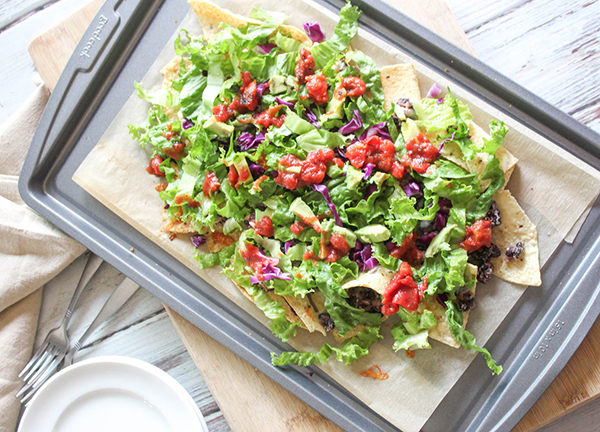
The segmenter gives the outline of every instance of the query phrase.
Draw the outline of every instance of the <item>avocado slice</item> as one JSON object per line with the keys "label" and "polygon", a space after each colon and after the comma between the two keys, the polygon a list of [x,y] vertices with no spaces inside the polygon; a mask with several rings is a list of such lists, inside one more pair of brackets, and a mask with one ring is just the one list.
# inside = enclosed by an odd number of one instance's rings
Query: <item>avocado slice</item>
{"label": "avocado slice", "polygon": [[287,86],[285,83],[286,77],[278,75],[272,76],[269,82],[269,90],[271,94],[276,94],[285,93],[287,90]]}
{"label": "avocado slice", "polygon": [[347,187],[351,190],[355,190],[363,179],[364,178],[364,174],[362,171],[355,168],[350,165],[346,165],[345,168],[346,173],[346,177],[345,182]]}
{"label": "avocado slice", "polygon": [[343,106],[344,100],[339,100],[333,96],[328,103],[325,114],[320,116],[320,121],[323,122],[330,119],[341,119],[343,116]]}
{"label": "avocado slice", "polygon": [[305,224],[310,226],[319,233],[321,232],[321,226],[319,221],[313,212],[303,200],[299,197],[294,200],[290,206],[290,211],[302,220]]}
{"label": "avocado slice", "polygon": [[401,131],[405,142],[409,141],[416,136],[420,132],[419,128],[416,123],[412,120],[407,118],[405,122],[402,123]]}
{"label": "avocado slice", "polygon": [[209,130],[222,137],[228,137],[234,132],[234,127],[226,124],[222,122],[218,122],[213,115],[213,116],[208,119],[203,125],[204,129]]}
{"label": "avocado slice", "polygon": [[251,172],[249,169],[246,159],[243,154],[236,154],[234,157],[233,161],[233,165],[234,165],[238,173],[242,173],[245,169],[249,174],[248,178],[244,181],[239,183],[243,183],[252,182],[253,180]]}
{"label": "avocado slice", "polygon": [[360,230],[356,230],[354,234],[362,241],[366,243],[374,243],[386,241],[390,238],[390,233],[389,229],[382,225],[378,224],[369,225],[359,229]]}

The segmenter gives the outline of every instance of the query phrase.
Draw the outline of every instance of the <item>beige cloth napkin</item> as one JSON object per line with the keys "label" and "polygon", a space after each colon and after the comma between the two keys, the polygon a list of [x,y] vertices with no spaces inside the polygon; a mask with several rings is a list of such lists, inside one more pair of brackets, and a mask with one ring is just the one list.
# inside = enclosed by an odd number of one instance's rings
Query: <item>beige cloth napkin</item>
{"label": "beige cloth napkin", "polygon": [[15,396],[22,384],[17,375],[31,357],[42,297],[41,287],[61,271],[86,249],[64,234],[25,205],[20,198],[17,188],[18,176],[34,132],[50,93],[42,84],[20,109],[0,125],[0,154],[2,158],[0,165],[0,432],[13,432],[16,428],[20,406]]}

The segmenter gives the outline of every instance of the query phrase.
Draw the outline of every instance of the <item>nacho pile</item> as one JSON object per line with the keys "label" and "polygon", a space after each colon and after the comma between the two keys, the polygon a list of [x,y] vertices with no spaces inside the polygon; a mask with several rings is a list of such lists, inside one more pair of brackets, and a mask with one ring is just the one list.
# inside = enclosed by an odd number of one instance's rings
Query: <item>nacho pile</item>
{"label": "nacho pile", "polygon": [[366,53],[350,49],[361,11],[349,5],[342,9],[334,34],[324,35],[317,23],[306,23],[303,30],[285,25],[282,14],[258,10],[249,18],[239,17],[208,2],[190,0],[204,30],[203,37],[181,32],[174,45],[178,57],[165,67],[163,88],[145,90],[137,84],[138,95],[152,104],[145,124],[129,126],[133,136],[154,152],[146,171],[165,180],[156,188],[165,204],[163,211],[165,236],[188,235],[195,248],[206,242],[210,253],[195,252],[201,267],[223,266],[223,271],[271,320],[271,331],[285,342],[301,328],[311,332],[332,333],[340,346],[325,343],[319,352],[285,352],[272,358],[274,365],[326,363],[334,351],[337,359],[348,364],[368,354],[370,346],[381,339],[380,326],[389,317],[395,350],[431,349],[430,338],[452,346],[481,352],[494,374],[503,370],[465,328],[469,312],[475,305],[476,282],[486,283],[493,274],[517,285],[541,285],[536,229],[505,187],[518,160],[501,146],[508,131],[503,122],[491,121],[489,134],[473,122],[469,108],[446,90],[435,87],[422,99],[414,67],[408,64],[378,67]]}

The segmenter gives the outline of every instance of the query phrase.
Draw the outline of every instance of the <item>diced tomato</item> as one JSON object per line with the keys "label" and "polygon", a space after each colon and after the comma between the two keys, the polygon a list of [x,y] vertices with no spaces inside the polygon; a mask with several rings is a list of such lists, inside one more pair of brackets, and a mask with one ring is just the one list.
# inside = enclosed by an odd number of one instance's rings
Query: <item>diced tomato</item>
{"label": "diced tomato", "polygon": [[182,156],[185,149],[185,145],[180,142],[176,142],[171,145],[171,147],[167,147],[162,150],[167,156],[175,160],[180,160]]}
{"label": "diced tomato", "polygon": [[344,161],[343,163],[342,159],[338,158],[334,158],[334,162],[339,168],[343,168],[344,166]]}
{"label": "diced tomato", "polygon": [[218,122],[225,122],[231,118],[234,114],[233,110],[232,110],[228,104],[225,103],[214,106],[211,109],[215,118]]}
{"label": "diced tomato", "polygon": [[205,197],[209,197],[211,193],[216,192],[220,188],[220,184],[218,179],[213,171],[208,171],[203,182],[202,187],[203,192]]}
{"label": "diced tomato", "polygon": [[291,232],[295,234],[295,235],[299,235],[301,231],[302,231],[305,229],[305,225],[300,221],[295,221],[290,227]]}
{"label": "diced tomato", "polygon": [[329,149],[320,149],[316,150],[311,150],[304,161],[300,160],[297,156],[290,154],[285,155],[279,162],[278,176],[273,180],[288,189],[294,189],[316,183],[321,183],[324,179],[327,168],[327,163],[333,162],[334,158],[333,150]]}
{"label": "diced tomato", "polygon": [[393,277],[384,291],[383,298],[382,314],[387,315],[392,315],[398,311],[400,306],[409,311],[417,310],[419,304],[422,300],[423,294],[426,289],[427,283],[426,277],[421,284],[417,285],[412,277],[413,273],[408,263],[402,262],[399,270]]}
{"label": "diced tomato", "polygon": [[[354,167],[359,169],[368,164],[373,164],[379,170],[385,172],[390,172],[394,170],[395,154],[395,146],[390,140],[384,139],[376,135],[372,135],[364,140],[350,145],[346,151],[346,156]],[[396,164],[395,172],[397,175],[400,173]]]}
{"label": "diced tomato", "polygon": [[159,155],[155,155],[150,161],[148,166],[146,169],[149,174],[153,174],[160,177],[165,177],[165,173],[160,170],[160,165],[163,161],[163,160]]}
{"label": "diced tomato", "polygon": [[286,118],[285,114],[277,116],[278,111],[281,109],[282,105],[275,105],[277,106],[270,107],[263,111],[259,113],[254,115],[254,123],[262,126],[267,129],[270,125],[274,125],[277,129],[282,126]]}
{"label": "diced tomato", "polygon": [[334,91],[334,97],[339,100],[344,100],[346,96],[357,97],[363,95],[366,89],[366,86],[363,80],[358,77],[353,76],[349,76],[342,79],[342,81],[338,87]]}
{"label": "diced tomato", "polygon": [[427,137],[423,134],[419,133],[405,144],[406,153],[401,162],[405,167],[409,167],[420,174],[424,174],[430,166],[430,163],[436,160],[439,156],[439,152],[437,148],[431,144]]}
{"label": "diced tomato", "polygon": [[250,177],[250,173],[248,169],[244,167],[244,168],[241,169],[239,173],[239,183],[242,183],[247,181]]}
{"label": "diced tomato", "polygon": [[310,51],[305,48],[300,48],[300,58],[297,63],[295,67],[295,74],[298,81],[301,84],[306,82],[306,77],[314,74],[315,66],[314,59]]}
{"label": "diced tomato", "polygon": [[306,88],[307,88],[309,97],[318,105],[321,105],[328,102],[329,96],[327,90],[327,82],[325,76],[321,74],[314,75],[306,76]]}
{"label": "diced tomato", "polygon": [[251,79],[250,72],[246,71],[242,73],[242,77],[243,83],[238,94],[229,106],[230,109],[242,113],[255,111],[258,106],[259,99],[256,92],[256,81]]}
{"label": "diced tomato", "polygon": [[265,215],[260,220],[256,222],[255,228],[255,232],[260,235],[266,237],[273,237],[274,233],[274,230],[271,218]]}
{"label": "diced tomato", "polygon": [[402,178],[404,176],[405,170],[404,166],[399,162],[398,161],[394,161],[392,165],[392,168],[390,174],[394,177],[398,179]]}
{"label": "diced tomato", "polygon": [[468,252],[471,253],[479,249],[484,246],[489,247],[491,246],[492,232],[492,223],[488,220],[480,219],[470,226],[466,226],[466,236],[464,241],[458,245]]}

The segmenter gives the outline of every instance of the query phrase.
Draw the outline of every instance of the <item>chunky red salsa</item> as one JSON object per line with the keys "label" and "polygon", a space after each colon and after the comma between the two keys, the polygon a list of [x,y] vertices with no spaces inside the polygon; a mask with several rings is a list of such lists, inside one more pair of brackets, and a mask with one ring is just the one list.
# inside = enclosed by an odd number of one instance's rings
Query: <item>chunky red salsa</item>
{"label": "chunky red salsa", "polygon": [[225,122],[231,118],[234,114],[234,112],[230,105],[225,103],[214,106],[211,109],[215,118],[219,122]]}
{"label": "chunky red salsa", "polygon": [[405,144],[406,154],[402,159],[402,163],[405,167],[409,167],[420,174],[424,174],[430,166],[431,162],[435,161],[439,156],[439,151],[435,146],[431,144],[427,137],[423,134],[419,133]]}
{"label": "chunky red salsa", "polygon": [[363,95],[366,90],[366,86],[363,80],[358,77],[352,76],[347,77],[343,78],[339,86],[335,89],[334,93],[334,97],[339,100],[344,100],[346,96],[357,97]]}
{"label": "chunky red salsa", "polygon": [[270,265],[275,267],[279,263],[278,259],[266,256],[259,248],[248,242],[244,242],[245,247],[240,249],[240,253],[246,264],[254,270],[256,277],[260,280],[264,279],[262,272],[265,266]]}
{"label": "chunky red salsa", "polygon": [[492,225],[491,221],[482,219],[477,221],[472,226],[466,226],[466,235],[465,240],[458,245],[468,252],[471,253],[483,247],[491,247],[492,231]]}
{"label": "chunky red salsa", "polygon": [[328,88],[326,79],[324,75],[320,74],[306,76],[306,87],[308,92],[309,98],[313,101],[318,105],[326,104],[329,101]]}
{"label": "chunky red salsa", "polygon": [[415,235],[416,234],[412,233],[405,238],[400,245],[391,244],[388,249],[391,256],[402,260],[408,262],[411,266],[416,267],[421,264],[423,259],[423,255],[422,251],[417,248],[415,244]]}
{"label": "chunky red salsa", "polygon": [[218,179],[213,171],[208,171],[203,182],[202,187],[203,192],[205,197],[209,197],[211,193],[216,192],[220,188],[220,184]]}
{"label": "chunky red salsa", "polygon": [[242,78],[243,84],[233,102],[229,106],[230,109],[243,113],[255,111],[258,106],[259,99],[257,95],[256,81],[251,79],[250,72],[246,71],[242,73]]}
{"label": "chunky red salsa", "polygon": [[285,155],[279,162],[278,174],[274,181],[279,184],[288,189],[294,189],[316,183],[321,183],[324,179],[327,168],[327,163],[333,162],[334,158],[333,150],[329,149],[319,149],[308,152],[306,159],[303,161],[296,156],[291,154]]}
{"label": "chunky red salsa", "polygon": [[376,135],[372,136],[363,140],[350,145],[346,151],[346,155],[353,167],[358,169],[362,168],[368,164],[373,164],[378,170],[390,173],[396,178],[401,178],[404,174],[404,168],[399,162],[395,160],[395,146],[390,140],[384,139]]}
{"label": "chunky red salsa", "polygon": [[315,68],[315,64],[314,59],[310,51],[305,48],[300,48],[300,58],[297,63],[295,67],[295,75],[299,83],[302,84],[306,82],[306,77],[314,74]]}
{"label": "chunky red salsa", "polygon": [[229,167],[228,178],[231,185],[234,189],[238,189],[243,182],[247,181],[250,177],[250,171],[246,168],[242,168],[239,173],[237,169],[234,164]]}
{"label": "chunky red salsa", "polygon": [[254,116],[254,122],[256,125],[260,125],[267,129],[270,125],[274,125],[277,129],[282,126],[286,118],[285,114],[277,116],[278,111],[281,109],[282,105],[275,105],[277,106],[270,107]]}
{"label": "chunky red salsa", "polygon": [[387,315],[393,315],[398,311],[400,306],[407,310],[412,311],[417,310],[418,306],[422,299],[423,294],[427,287],[426,277],[418,286],[412,277],[413,273],[408,263],[402,262],[398,271],[389,283],[384,292],[383,299],[382,314]]}
{"label": "chunky red salsa", "polygon": [[179,160],[181,159],[185,149],[185,145],[178,141],[172,144],[171,147],[167,147],[162,150],[165,154],[167,156],[175,160]]}
{"label": "chunky red salsa", "polygon": [[255,232],[260,235],[266,237],[273,237],[274,233],[274,229],[272,221],[270,217],[265,215],[259,220],[255,224]]}
{"label": "chunky red salsa", "polygon": [[163,161],[163,160],[159,155],[155,155],[150,161],[148,166],[146,169],[149,174],[153,174],[160,177],[165,177],[165,173],[160,170],[160,165]]}

